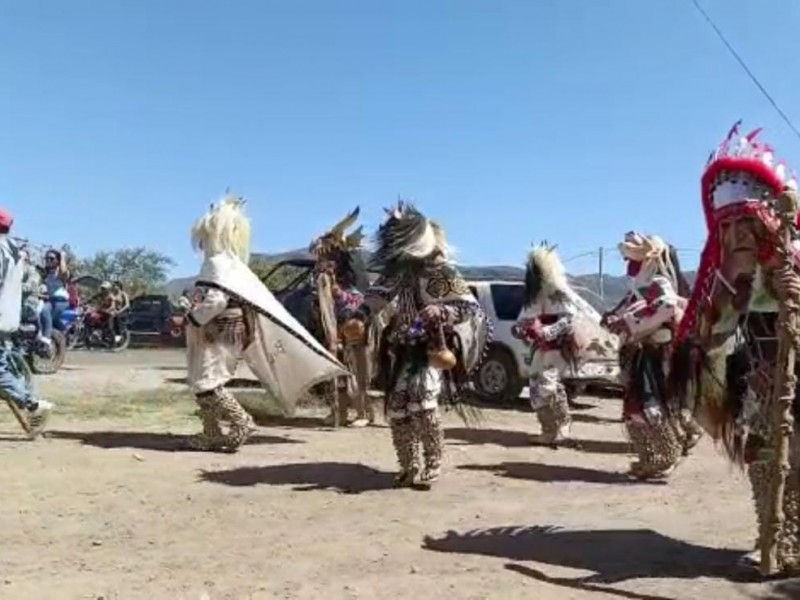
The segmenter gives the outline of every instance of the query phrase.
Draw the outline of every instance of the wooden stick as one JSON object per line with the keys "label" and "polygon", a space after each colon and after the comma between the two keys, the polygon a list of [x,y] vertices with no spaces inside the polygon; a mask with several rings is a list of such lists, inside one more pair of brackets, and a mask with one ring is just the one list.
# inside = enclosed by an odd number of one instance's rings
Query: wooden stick
{"label": "wooden stick", "polygon": [[780,302],[776,332],[778,340],[778,353],[776,362],[771,412],[774,441],[774,453],[767,500],[767,513],[762,523],[761,540],[761,573],[767,577],[779,570],[778,559],[778,542],[785,518],[783,503],[787,477],[790,471],[789,450],[794,424],[792,407],[796,391],[795,367],[800,305],[791,284],[798,276],[795,270],[792,246],[798,205],[797,196],[793,191],[785,190],[776,203],[776,209],[781,220],[779,252],[782,264],[776,269],[776,291]]}
{"label": "wooden stick", "polygon": [[30,427],[28,422],[17,405],[11,400],[6,400],[8,405],[15,417],[26,434],[30,434]]}

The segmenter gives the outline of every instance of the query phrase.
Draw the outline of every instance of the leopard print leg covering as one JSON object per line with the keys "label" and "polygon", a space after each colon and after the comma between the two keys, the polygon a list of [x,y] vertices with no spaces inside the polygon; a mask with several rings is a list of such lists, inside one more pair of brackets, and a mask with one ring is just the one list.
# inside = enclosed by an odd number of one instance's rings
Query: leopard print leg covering
{"label": "leopard print leg covering", "polygon": [[561,441],[569,435],[569,427],[571,424],[571,419],[567,397],[565,392],[561,391],[550,398],[550,401],[545,405],[539,408],[536,413],[540,423],[542,432],[542,441],[547,444],[555,444]]}
{"label": "leopard print leg covering", "polygon": [[798,471],[793,468],[787,477],[783,503],[784,513],[784,521],[778,548],[778,559],[781,570],[788,573],[797,574],[800,569],[800,483]]}
{"label": "leopard print leg covering", "polygon": [[627,420],[625,425],[635,453],[638,455],[639,461],[631,466],[631,474],[641,479],[660,478],[667,476],[677,464],[683,451],[683,445],[676,434],[674,425],[664,419],[656,425],[636,423]]}
{"label": "leopard print leg covering", "polygon": [[414,424],[410,416],[400,419],[390,419],[390,426],[393,444],[395,449],[400,469],[395,481],[396,486],[401,487],[407,487],[413,484],[418,470],[418,441],[415,431]]}
{"label": "leopard print leg covering", "polygon": [[217,412],[216,407],[216,400],[213,393],[196,394],[195,400],[199,407],[196,414],[201,420],[203,427],[202,433],[191,437],[187,443],[187,448],[191,450],[208,451],[219,451],[223,449],[224,445],[224,437]]}
{"label": "leopard print leg covering", "polygon": [[229,451],[237,451],[252,434],[256,428],[252,418],[243,408],[230,391],[223,387],[216,389],[215,394],[217,398],[217,410],[221,420],[227,420],[230,424],[228,434],[224,436],[224,441],[225,445]]}
{"label": "leopard print leg covering", "polygon": [[[784,521],[778,537],[778,566],[781,571],[786,572],[796,573],[800,567],[800,473],[793,469],[787,478],[784,495]],[[756,549],[760,548],[760,538],[768,503],[768,493],[772,469],[771,463],[764,461],[755,461],[748,465],[747,472],[751,485],[756,512],[756,517],[759,535],[756,545]]]}
{"label": "leopard print leg covering", "polygon": [[338,403],[338,393],[334,382],[329,381],[322,384],[321,392],[322,396],[330,411],[325,420],[326,424],[338,428],[340,425],[340,413]]}
{"label": "leopard print leg covering", "polygon": [[683,456],[688,456],[703,436],[704,431],[695,419],[691,411],[686,409],[677,411],[677,416],[673,421],[675,428],[675,432],[683,447]]}
{"label": "leopard print leg covering", "polygon": [[421,411],[413,416],[414,422],[419,438],[422,443],[425,467],[421,480],[426,483],[432,483],[437,480],[440,474],[443,456],[444,436],[438,409]]}

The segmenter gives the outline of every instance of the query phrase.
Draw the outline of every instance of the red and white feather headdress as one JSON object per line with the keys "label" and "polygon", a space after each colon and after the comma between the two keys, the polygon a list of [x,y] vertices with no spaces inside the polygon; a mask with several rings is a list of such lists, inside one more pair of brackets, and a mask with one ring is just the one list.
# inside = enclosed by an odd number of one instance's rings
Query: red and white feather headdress
{"label": "red and white feather headdress", "polygon": [[761,127],[745,135],[740,134],[740,120],[730,130],[725,138],[710,155],[701,179],[702,202],[708,233],[692,296],[676,340],[681,341],[694,328],[698,309],[710,292],[721,257],[720,224],[727,219],[748,216],[756,217],[771,231],[777,231],[779,221],[770,203],[786,188],[797,189],[797,179],[794,173],[783,160],[776,160],[772,147],[759,139]]}

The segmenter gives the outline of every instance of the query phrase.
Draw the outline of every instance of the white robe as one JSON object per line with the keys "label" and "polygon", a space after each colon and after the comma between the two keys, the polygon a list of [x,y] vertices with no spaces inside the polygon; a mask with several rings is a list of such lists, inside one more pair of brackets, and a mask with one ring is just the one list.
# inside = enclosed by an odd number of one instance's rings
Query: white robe
{"label": "white robe", "polygon": [[200,329],[187,336],[189,361],[194,363],[189,367],[189,379],[194,388],[207,387],[211,381],[225,379],[225,373],[233,373],[231,366],[240,354],[254,374],[286,412],[292,412],[299,398],[310,388],[321,382],[341,376],[350,376],[349,371],[308,332],[280,303],[244,262],[232,254],[224,253],[206,258],[195,285],[219,290],[240,300],[254,311],[254,326],[249,345],[242,350],[215,342],[212,353]]}

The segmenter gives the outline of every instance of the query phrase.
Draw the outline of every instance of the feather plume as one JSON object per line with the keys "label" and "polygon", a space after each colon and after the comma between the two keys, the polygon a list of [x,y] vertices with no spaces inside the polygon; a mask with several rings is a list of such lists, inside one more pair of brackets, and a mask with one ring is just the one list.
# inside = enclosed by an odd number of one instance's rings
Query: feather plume
{"label": "feather plume", "polygon": [[546,242],[542,242],[531,251],[527,260],[525,276],[525,288],[524,307],[530,307],[535,303],[542,292],[548,293],[555,290],[567,291],[568,285],[564,266],[554,246],[549,246]]}
{"label": "feather plume", "polygon": [[195,249],[203,252],[208,257],[223,253],[228,253],[238,257],[245,263],[249,262],[251,237],[251,228],[250,221],[243,211],[244,199],[229,195],[225,195],[217,205],[212,204],[208,212],[194,223],[191,233],[192,244]]}
{"label": "feather plume", "polygon": [[447,261],[449,257],[449,248],[443,228],[438,224],[430,221],[411,204],[400,200],[394,208],[386,209],[388,217],[377,231],[375,243],[376,249],[372,258],[372,267],[382,270],[386,274],[409,265],[419,264],[435,256],[440,256]]}

